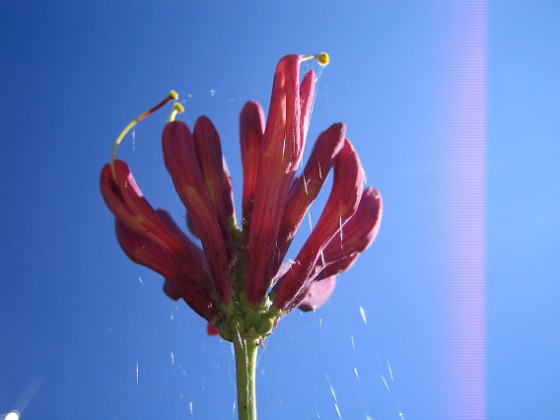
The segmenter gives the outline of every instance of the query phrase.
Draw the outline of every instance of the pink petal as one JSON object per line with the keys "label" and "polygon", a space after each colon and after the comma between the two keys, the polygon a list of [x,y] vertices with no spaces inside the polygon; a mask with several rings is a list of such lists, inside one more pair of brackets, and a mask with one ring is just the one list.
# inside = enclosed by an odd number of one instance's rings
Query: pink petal
{"label": "pink petal", "polygon": [[175,301],[179,300],[182,296],[180,291],[174,282],[166,278],[165,280],[164,278],[164,285],[163,289],[165,294],[170,298]]}
{"label": "pink petal", "polygon": [[343,234],[333,237],[324,250],[322,256],[317,262],[316,271],[320,273],[315,277],[315,281],[320,280],[326,277],[340,273],[348,269],[354,262],[357,258],[359,254],[369,247],[374,240],[378,232],[382,216],[382,201],[380,193],[376,189],[369,187],[364,192],[357,210],[350,220],[343,226],[342,233]]}
{"label": "pink petal", "polygon": [[327,130],[320,135],[316,141],[308,162],[302,174],[294,180],[284,211],[277,241],[279,250],[278,263],[283,260],[290,245],[304,217],[310,206],[317,196],[334,162],[334,159],[341,149],[344,143],[345,127],[343,124],[334,124]]}
{"label": "pink petal", "polygon": [[273,290],[275,307],[288,312],[294,309],[294,300],[305,288],[312,278],[317,260],[325,247],[334,236],[340,233],[340,229],[355,212],[361,197],[363,181],[363,170],[358,156],[351,144],[346,140],[344,146],[336,158],[334,169],[334,177],[332,190],[320,218],[311,234],[300,251],[295,262],[287,273],[278,281]]}
{"label": "pink petal", "polygon": [[229,169],[224,157],[222,165],[223,171],[222,198],[223,196],[224,208],[227,222],[233,222],[235,219],[235,213],[233,192],[232,181]]}
{"label": "pink petal", "polygon": [[274,78],[271,101],[262,145],[247,245],[247,265],[245,289],[248,301],[256,305],[260,303],[267,290],[274,275],[274,268],[277,258],[276,242],[280,222],[291,182],[301,157],[297,152],[301,150],[301,131],[299,87],[299,72],[300,56],[290,55],[281,59],[277,66]]}
{"label": "pink petal", "polygon": [[188,236],[184,234],[181,230],[175,223],[169,214],[164,209],[159,209],[155,211],[159,217],[175,234],[184,243],[185,249],[181,254],[172,255],[179,266],[182,274],[188,278],[195,288],[204,294],[210,296],[213,290],[208,271],[209,271],[206,259],[201,249],[192,242]]}
{"label": "pink petal", "polygon": [[207,334],[210,336],[214,336],[219,335],[219,331],[213,324],[209,322],[207,325]]}
{"label": "pink petal", "polygon": [[121,222],[118,219],[115,224],[115,228],[118,241],[126,255],[134,262],[145,266],[168,278],[179,278],[179,270],[171,254],[166,252],[151,240],[142,234],[132,230],[127,227]]}
{"label": "pink petal", "polygon": [[186,124],[179,121],[174,121],[166,125],[163,134],[163,151],[165,164],[171,176],[177,192],[192,219],[196,232],[199,236],[207,258],[214,283],[220,302],[226,304],[231,301],[232,293],[228,253],[225,240],[215,210],[212,205],[206,186],[202,171],[199,164],[193,138]]}
{"label": "pink petal", "polygon": [[[196,121],[193,137],[198,160],[210,202],[210,206],[219,223],[224,241],[228,250],[228,260],[231,258],[232,246],[229,228],[229,215],[226,214],[226,203],[224,203],[224,198],[231,198],[231,195],[224,194],[224,188],[226,185],[226,180],[224,174],[224,163],[219,135],[211,121],[205,117],[201,117]],[[231,211],[233,205],[230,201],[227,205]]]}
{"label": "pink petal", "polygon": [[242,219],[244,235],[248,235],[258,175],[258,170],[262,151],[262,147],[264,128],[264,114],[258,103],[254,102],[248,102],[244,107],[240,115],[240,141],[243,172],[243,178]]}
{"label": "pink petal", "polygon": [[319,273],[312,275],[313,281],[321,281],[325,278],[335,275],[337,275],[347,270],[355,261],[358,258],[359,254],[358,252],[355,252],[342,256],[335,260],[327,262],[322,260],[322,257],[317,261],[316,266],[314,273]]}
{"label": "pink petal", "polygon": [[342,234],[332,239],[323,252],[324,259],[328,261],[334,261],[338,259],[354,252],[362,252],[371,245],[378,233],[382,216],[382,199],[380,194],[376,189],[369,187],[364,192],[357,210],[350,220],[344,225]]}
{"label": "pink petal", "polygon": [[153,242],[140,233],[133,231],[117,219],[116,226],[117,237],[121,246],[127,255],[132,261],[150,268],[166,277],[164,292],[173,299],[183,298],[190,307],[198,314],[208,320],[214,316],[213,306],[208,293],[209,280],[205,272],[203,278],[194,277],[184,269],[191,270],[195,264],[194,260],[186,267],[178,261],[176,257],[166,252]]}
{"label": "pink petal", "polygon": [[333,292],[336,284],[336,276],[331,276],[321,281],[313,281],[308,288],[304,298],[299,304],[299,309],[305,312],[313,311],[324,305]]}
{"label": "pink petal", "polygon": [[303,142],[305,142],[309,126],[315,91],[316,83],[316,76],[313,70],[310,70],[304,77],[302,81],[300,89],[301,103],[301,114],[302,136]]}
{"label": "pink petal", "polygon": [[102,170],[100,180],[101,191],[106,204],[119,221],[132,230],[140,233],[154,242],[163,249],[172,254],[187,252],[192,252],[192,248],[187,247],[184,241],[162,220],[144,197],[137,185],[127,165],[122,161],[116,160],[115,169],[116,180],[113,180],[110,165],[105,165]]}

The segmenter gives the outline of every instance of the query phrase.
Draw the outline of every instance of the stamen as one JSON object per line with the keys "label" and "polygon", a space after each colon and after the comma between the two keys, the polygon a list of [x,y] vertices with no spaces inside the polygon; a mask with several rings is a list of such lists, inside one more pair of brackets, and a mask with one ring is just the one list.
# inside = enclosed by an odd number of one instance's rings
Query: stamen
{"label": "stamen", "polygon": [[178,113],[181,113],[185,111],[184,106],[180,103],[175,101],[173,110],[171,113],[169,117],[169,122],[171,122],[175,121],[175,118]]}
{"label": "stamen", "polygon": [[301,61],[304,61],[316,59],[319,65],[324,67],[328,65],[330,60],[329,54],[325,52],[321,52],[323,53],[318,54],[303,56],[301,57]]}
{"label": "stamen", "polygon": [[114,144],[111,155],[110,163],[113,180],[116,180],[116,174],[114,166],[114,162],[117,148],[120,144],[128,132],[139,122],[169,102],[173,100],[177,100],[179,96],[177,92],[173,90],[171,90],[168,96],[162,101],[130,122],[120,134]]}

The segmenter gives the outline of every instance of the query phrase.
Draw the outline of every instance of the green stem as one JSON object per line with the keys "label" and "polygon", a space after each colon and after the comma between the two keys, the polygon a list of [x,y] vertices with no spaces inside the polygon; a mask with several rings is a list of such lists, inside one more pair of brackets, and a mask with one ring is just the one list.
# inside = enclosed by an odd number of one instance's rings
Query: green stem
{"label": "green stem", "polygon": [[239,420],[257,420],[256,399],[256,389],[255,384],[256,378],[255,374],[256,370],[257,355],[258,345],[248,341],[242,337],[236,337],[233,341],[235,351],[237,383],[238,405]]}

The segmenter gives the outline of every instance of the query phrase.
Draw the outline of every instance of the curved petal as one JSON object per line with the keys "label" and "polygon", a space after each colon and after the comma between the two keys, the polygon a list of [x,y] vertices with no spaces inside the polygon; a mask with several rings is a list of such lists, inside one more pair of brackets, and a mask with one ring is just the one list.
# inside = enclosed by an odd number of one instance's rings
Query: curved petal
{"label": "curved petal", "polygon": [[178,300],[182,297],[181,293],[177,286],[176,286],[174,282],[166,278],[165,280],[164,278],[164,283],[163,290],[166,295],[173,300],[177,301]]}
{"label": "curved petal", "polygon": [[235,212],[232,181],[229,169],[224,157],[222,164],[223,170],[223,175],[222,194],[226,219],[229,222],[235,222]]}
{"label": "curved petal", "polygon": [[358,254],[362,252],[369,247],[377,235],[381,223],[382,215],[382,199],[379,191],[369,186],[363,193],[358,208],[353,216],[343,227],[341,235],[333,237],[323,251],[322,258],[317,261],[317,271],[321,271],[315,279],[316,281],[334,274],[338,274],[350,267],[357,258]]}
{"label": "curved petal", "polygon": [[204,177],[198,161],[193,137],[186,125],[179,120],[166,124],[162,137],[163,151],[165,164],[171,176],[177,192],[186,208],[200,239],[208,261],[213,281],[221,303],[227,304],[231,301],[232,293],[229,264],[228,251],[219,221],[206,188]]}
{"label": "curved petal", "polygon": [[207,325],[207,334],[210,336],[214,336],[219,335],[219,331],[210,321]]}
{"label": "curved petal", "polygon": [[264,114],[259,104],[255,102],[248,102],[241,111],[240,118],[240,142],[243,172],[242,222],[242,227],[244,234],[246,239],[249,231],[251,217],[258,176],[258,171],[262,152],[264,129]]}
{"label": "curved petal", "polygon": [[192,277],[200,277],[206,273],[203,260],[197,247],[182,236],[164,220],[160,216],[151,206],[143,196],[134,179],[128,166],[123,162],[118,160],[114,162],[116,179],[114,180],[112,176],[110,165],[105,165],[102,170],[100,180],[101,191],[107,205],[118,221],[132,231],[136,232],[155,243],[160,248],[170,255],[182,255],[186,260],[191,261],[188,271]]}
{"label": "curved petal", "polygon": [[[268,117],[265,129],[250,225],[250,232],[247,245],[247,265],[245,289],[248,301],[253,304],[258,305],[267,291],[275,272],[278,251],[276,244],[281,219],[291,183],[301,160],[304,144],[302,121],[302,104],[300,93],[299,73],[301,57],[297,55],[288,55],[281,59],[276,68]],[[308,96],[312,95],[310,82],[306,82],[305,93]],[[306,98],[305,109],[309,112],[310,106]]]}
{"label": "curved petal", "polygon": [[173,256],[182,273],[186,276],[197,290],[206,295],[210,296],[212,292],[212,284],[208,270],[208,265],[202,250],[192,242],[188,236],[177,226],[169,214],[164,209],[157,209],[156,212],[159,217],[183,242],[187,251]]}
{"label": "curved petal", "polygon": [[301,107],[301,124],[302,128],[301,130],[303,142],[304,143],[306,138],[309,126],[312,109],[313,105],[316,82],[317,79],[314,71],[312,70],[305,75],[303,79],[300,87]]}
{"label": "curved petal", "polygon": [[345,125],[339,123],[333,125],[318,137],[302,175],[296,178],[290,190],[289,196],[285,207],[277,240],[279,252],[277,265],[281,263],[306,213],[318,194],[327,177],[328,173],[332,167],[336,156],[344,145]]}
{"label": "curved petal", "polygon": [[305,312],[313,311],[325,304],[333,292],[336,284],[336,276],[331,276],[321,281],[313,281],[308,287],[304,297],[299,304],[298,308]]}
{"label": "curved petal", "polygon": [[318,222],[297,256],[295,262],[275,286],[272,293],[276,295],[273,302],[277,308],[288,312],[294,309],[294,299],[305,289],[312,278],[317,260],[329,241],[336,235],[341,233],[342,226],[350,219],[356,210],[362,194],[363,172],[359,158],[349,141],[345,139],[345,144],[336,158],[334,169],[334,177],[332,189],[324,209]]}
{"label": "curved petal", "polygon": [[130,229],[124,224],[117,220],[116,225],[117,238],[127,256],[133,261],[139,264],[146,266],[163,275],[166,279],[164,286],[164,290],[167,295],[176,300],[181,296],[193,310],[205,319],[210,320],[214,316],[213,305],[208,294],[201,292],[200,287],[201,284],[208,284],[208,278],[198,279],[194,278],[182,268],[182,264],[178,263],[176,258],[166,252],[153,242],[140,233]]}
{"label": "curved petal", "polygon": [[[217,131],[211,121],[205,117],[200,117],[196,122],[193,135],[195,149],[207,192],[211,207],[217,219],[221,229],[224,242],[228,252],[228,261],[231,257],[232,249],[231,235],[229,229],[229,216],[226,211],[227,206],[231,212],[233,205],[231,201],[231,194],[226,194],[223,188],[227,187],[227,182],[224,171],[224,161],[222,153],[220,139]],[[230,203],[224,202],[224,198],[230,198]]]}
{"label": "curved petal", "polygon": [[151,240],[142,234],[130,229],[120,221],[116,219],[115,228],[118,241],[126,255],[134,262],[145,266],[155,271],[165,277],[175,279],[179,277],[179,270],[171,254],[166,252]]}

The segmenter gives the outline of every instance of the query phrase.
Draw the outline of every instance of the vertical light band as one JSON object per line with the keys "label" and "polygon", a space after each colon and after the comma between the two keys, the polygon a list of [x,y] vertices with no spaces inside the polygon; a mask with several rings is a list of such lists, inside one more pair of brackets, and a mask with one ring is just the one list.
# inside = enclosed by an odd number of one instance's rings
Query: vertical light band
{"label": "vertical light band", "polygon": [[443,181],[443,191],[444,211],[442,221],[444,229],[444,243],[442,254],[446,304],[446,333],[445,366],[447,387],[445,401],[445,418],[462,419],[484,419],[486,415],[485,372],[485,243],[486,128],[487,10],[486,0],[466,0],[454,3],[450,27],[449,48],[446,77],[446,102],[449,107],[445,110],[443,157],[446,163],[448,176]]}

